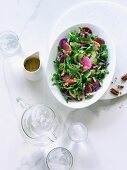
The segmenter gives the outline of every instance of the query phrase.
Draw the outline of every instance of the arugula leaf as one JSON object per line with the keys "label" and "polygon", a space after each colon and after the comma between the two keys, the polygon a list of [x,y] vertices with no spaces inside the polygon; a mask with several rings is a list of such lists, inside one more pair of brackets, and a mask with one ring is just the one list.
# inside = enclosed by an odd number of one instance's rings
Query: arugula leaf
{"label": "arugula leaf", "polygon": [[94,47],[92,43],[86,50],[87,53],[93,51]]}
{"label": "arugula leaf", "polygon": [[79,33],[76,31],[72,32],[69,32],[69,42],[79,42]]}
{"label": "arugula leaf", "polygon": [[75,42],[70,42],[71,47],[72,45],[73,50],[78,50],[80,48],[80,44]]}
{"label": "arugula leaf", "polygon": [[63,52],[63,50],[59,45],[58,48],[58,52]]}

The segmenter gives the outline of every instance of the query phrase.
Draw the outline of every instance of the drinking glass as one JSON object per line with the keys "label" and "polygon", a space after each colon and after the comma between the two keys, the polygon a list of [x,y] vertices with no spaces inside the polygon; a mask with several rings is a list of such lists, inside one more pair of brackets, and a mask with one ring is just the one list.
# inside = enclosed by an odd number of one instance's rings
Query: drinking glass
{"label": "drinking glass", "polygon": [[22,134],[25,139],[33,144],[44,146],[56,141],[59,136],[62,125],[61,127],[58,116],[56,116],[55,112],[50,108],[47,106],[43,104],[38,104],[30,105],[26,103],[23,99],[19,98],[17,98],[17,101],[25,110],[20,120],[20,129]]}
{"label": "drinking glass", "polygon": [[1,33],[0,34],[0,50],[2,54],[7,55],[11,55],[15,53],[19,48],[20,44],[19,46],[19,39],[16,33],[15,33],[11,31],[5,31]]}
{"label": "drinking glass", "polygon": [[55,148],[48,153],[46,160],[47,165],[49,169],[50,170],[70,170],[73,164],[73,159],[72,155],[69,150],[65,149],[67,148],[60,147],[56,147],[58,148]]}
{"label": "drinking glass", "polygon": [[68,129],[68,134],[71,140],[75,142],[83,142],[87,140],[88,134],[88,130],[86,126],[86,125],[83,124],[79,122],[75,122],[77,123],[72,123]]}

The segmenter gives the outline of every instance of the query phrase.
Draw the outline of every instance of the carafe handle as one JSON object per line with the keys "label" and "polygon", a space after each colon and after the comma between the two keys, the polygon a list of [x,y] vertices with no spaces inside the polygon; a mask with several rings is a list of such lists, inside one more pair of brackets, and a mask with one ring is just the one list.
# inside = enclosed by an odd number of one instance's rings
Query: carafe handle
{"label": "carafe handle", "polygon": [[16,100],[19,105],[25,110],[29,109],[30,107],[30,105],[23,99],[19,97],[17,97]]}

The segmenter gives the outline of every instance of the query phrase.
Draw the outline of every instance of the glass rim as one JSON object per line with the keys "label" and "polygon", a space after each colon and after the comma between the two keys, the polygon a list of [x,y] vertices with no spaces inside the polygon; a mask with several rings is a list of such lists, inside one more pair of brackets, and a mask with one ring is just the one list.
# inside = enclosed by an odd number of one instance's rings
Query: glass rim
{"label": "glass rim", "polygon": [[[0,47],[0,50],[3,55],[11,56],[11,55],[15,54],[17,50],[18,50],[20,46],[19,39],[18,35],[13,31],[9,30],[5,30],[1,32],[0,33],[0,39],[4,38],[4,35],[8,35],[6,34],[11,35],[15,38],[15,40],[17,43],[17,45],[14,50],[10,52],[5,50],[4,49]],[[6,38],[6,37],[5,36],[5,38]]]}
{"label": "glass rim", "polygon": [[[88,129],[86,125],[81,122],[74,122],[76,123],[71,123],[68,129],[68,135],[70,139],[74,142],[78,143],[86,141],[88,137]],[[87,131],[85,139],[79,140],[81,141],[77,140],[72,139],[72,138],[69,132],[73,125],[81,125],[82,127],[87,129]]]}
{"label": "glass rim", "polygon": [[66,148],[62,147],[56,147],[54,148],[47,154],[46,159],[46,164],[49,170],[51,170],[48,165],[48,160],[49,156],[51,153],[52,152],[57,149],[61,149],[61,148],[65,150],[70,154],[71,158],[71,162],[70,169],[73,165],[73,156],[71,152]]}
{"label": "glass rim", "polygon": [[18,33],[13,32],[15,31],[10,30],[7,30],[0,32],[0,37],[5,34],[8,33],[10,33],[14,35],[17,39],[18,41],[19,39],[19,38],[17,34]]}
{"label": "glass rim", "polygon": [[28,109],[25,110],[21,117],[20,124],[21,124],[21,128],[24,133],[26,136],[27,137],[33,140],[35,140],[41,138],[41,136],[37,137],[33,137],[29,135],[28,135],[23,126],[23,119],[27,111],[28,110],[34,106],[38,105],[42,105],[46,107],[52,111],[53,115],[53,121],[56,117],[56,115],[53,109],[52,109],[46,105],[42,104],[35,104],[31,105]]}

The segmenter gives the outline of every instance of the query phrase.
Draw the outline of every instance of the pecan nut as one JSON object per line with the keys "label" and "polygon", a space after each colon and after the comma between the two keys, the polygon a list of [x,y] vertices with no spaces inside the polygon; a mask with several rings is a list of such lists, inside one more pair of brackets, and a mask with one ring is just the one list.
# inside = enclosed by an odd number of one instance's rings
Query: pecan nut
{"label": "pecan nut", "polygon": [[126,74],[120,78],[123,79],[121,80],[126,81],[127,79],[127,74]]}
{"label": "pecan nut", "polygon": [[110,91],[111,93],[117,96],[119,95],[119,91],[117,89],[111,88]]}
{"label": "pecan nut", "polygon": [[119,89],[121,89],[125,87],[123,86],[125,85],[121,84],[116,87]]}

